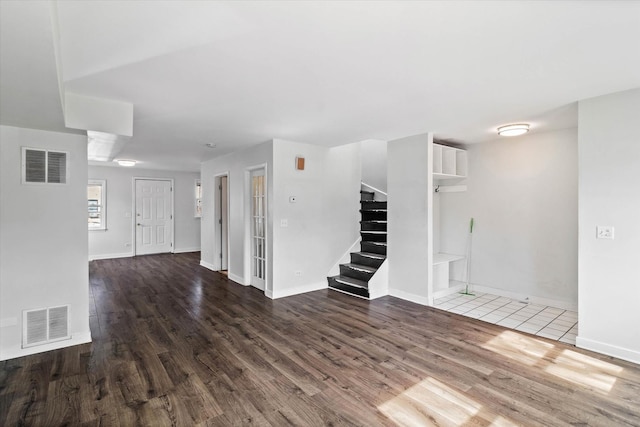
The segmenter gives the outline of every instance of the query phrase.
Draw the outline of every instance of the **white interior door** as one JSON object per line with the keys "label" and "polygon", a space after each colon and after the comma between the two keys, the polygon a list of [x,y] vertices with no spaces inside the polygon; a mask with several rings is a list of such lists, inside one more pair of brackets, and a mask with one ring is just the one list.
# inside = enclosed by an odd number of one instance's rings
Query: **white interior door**
{"label": "white interior door", "polygon": [[264,169],[251,171],[251,174],[251,242],[251,285],[261,290],[265,290],[266,266],[266,182]]}
{"label": "white interior door", "polygon": [[135,185],[136,225],[135,229],[136,239],[136,255],[141,255],[172,252],[173,228],[172,187],[171,181],[165,180],[135,179]]}

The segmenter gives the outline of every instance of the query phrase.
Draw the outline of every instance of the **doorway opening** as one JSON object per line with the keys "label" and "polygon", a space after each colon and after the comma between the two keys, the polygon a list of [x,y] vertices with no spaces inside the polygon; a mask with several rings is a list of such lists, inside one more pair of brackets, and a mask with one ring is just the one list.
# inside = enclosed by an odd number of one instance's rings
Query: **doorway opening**
{"label": "doorway opening", "polygon": [[215,261],[214,266],[216,270],[224,274],[228,274],[229,256],[229,200],[229,191],[228,174],[215,176],[215,214],[214,218],[215,222]]}

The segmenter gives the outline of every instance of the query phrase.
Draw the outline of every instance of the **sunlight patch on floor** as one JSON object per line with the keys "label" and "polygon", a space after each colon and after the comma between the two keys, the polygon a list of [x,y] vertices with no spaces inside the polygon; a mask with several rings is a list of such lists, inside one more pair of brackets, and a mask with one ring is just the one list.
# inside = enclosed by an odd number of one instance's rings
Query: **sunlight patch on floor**
{"label": "sunlight patch on floor", "polygon": [[554,363],[546,367],[545,371],[556,376],[591,390],[604,394],[608,394],[613,387],[617,379],[615,375],[619,375],[623,370],[623,368],[577,352],[569,350],[564,350],[561,355],[555,358]]}
{"label": "sunlight patch on floor", "polygon": [[554,348],[554,345],[544,341],[529,337],[525,335],[512,331],[505,331],[482,345],[482,347],[530,366],[534,365],[544,358],[548,351]]}
{"label": "sunlight patch on floor", "polygon": [[[449,425],[454,426],[464,425],[471,422],[482,409],[482,405],[458,391],[433,378],[430,377],[409,388],[397,396],[377,407],[382,413],[399,426]],[[491,425],[500,426],[511,426],[516,425],[501,417],[496,417]],[[490,420],[485,420],[484,425]]]}
{"label": "sunlight patch on floor", "polygon": [[493,427],[511,427],[518,426],[518,424],[516,424],[506,419],[501,416],[497,416],[491,423],[490,426]]}

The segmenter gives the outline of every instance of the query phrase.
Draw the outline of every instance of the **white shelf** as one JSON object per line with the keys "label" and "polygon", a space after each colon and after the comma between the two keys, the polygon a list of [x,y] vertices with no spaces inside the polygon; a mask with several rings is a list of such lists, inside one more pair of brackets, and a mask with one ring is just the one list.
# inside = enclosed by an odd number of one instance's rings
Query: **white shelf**
{"label": "white shelf", "polygon": [[437,253],[433,255],[433,264],[436,265],[465,259],[465,256],[461,255],[448,254],[444,253]]}
{"label": "white shelf", "polygon": [[433,178],[437,180],[448,179],[456,179],[465,178],[466,176],[455,175],[438,173],[433,173]]}
{"label": "white shelf", "polygon": [[466,256],[452,254],[440,253],[433,254],[433,288],[436,293],[446,293],[446,290],[450,288],[451,284],[449,274],[450,268],[450,263],[456,261],[465,260]]}
{"label": "white shelf", "polygon": [[438,174],[442,174],[442,146],[440,145],[434,144],[433,147],[433,173],[434,175]]}
{"label": "white shelf", "polygon": [[453,179],[466,178],[467,174],[467,154],[465,150],[433,143],[433,175],[434,179]]}

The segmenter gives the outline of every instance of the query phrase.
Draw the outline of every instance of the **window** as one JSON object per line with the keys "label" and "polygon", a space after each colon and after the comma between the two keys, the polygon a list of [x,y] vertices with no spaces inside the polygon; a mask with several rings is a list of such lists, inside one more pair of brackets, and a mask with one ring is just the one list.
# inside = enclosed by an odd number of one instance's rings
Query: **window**
{"label": "window", "polygon": [[23,147],[22,151],[23,155],[22,166],[22,183],[45,183],[66,184],[67,180],[67,152],[52,151],[41,149],[27,148]]}
{"label": "window", "polygon": [[201,182],[200,180],[196,180],[195,185],[195,217],[202,217],[202,187]]}
{"label": "window", "polygon": [[106,180],[89,180],[87,188],[88,208],[88,230],[106,230]]}

